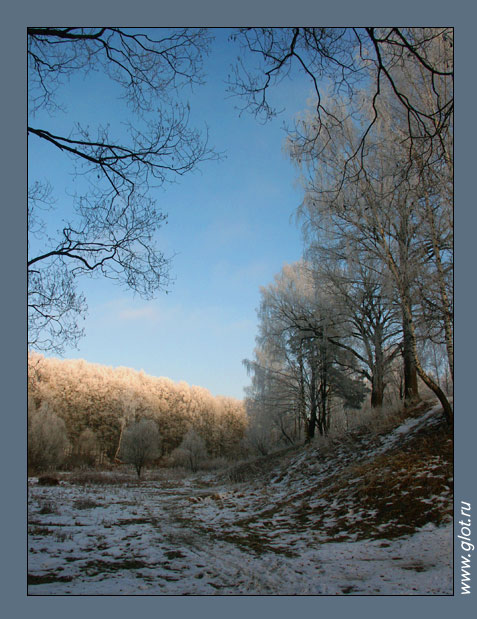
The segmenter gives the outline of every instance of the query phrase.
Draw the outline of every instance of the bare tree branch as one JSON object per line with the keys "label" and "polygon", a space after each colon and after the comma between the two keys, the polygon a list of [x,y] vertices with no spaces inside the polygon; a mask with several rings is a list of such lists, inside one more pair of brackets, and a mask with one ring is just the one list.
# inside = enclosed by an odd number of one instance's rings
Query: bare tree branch
{"label": "bare tree branch", "polygon": [[[30,344],[36,348],[60,351],[65,343],[75,343],[82,333],[76,322],[86,309],[84,298],[76,293],[76,282],[80,275],[101,275],[119,282],[146,298],[152,298],[157,291],[168,289],[170,260],[156,247],[155,234],[167,217],[158,210],[149,195],[149,188],[171,182],[196,168],[202,161],[219,158],[208,145],[208,134],[189,127],[190,104],[181,102],[179,95],[183,87],[202,83],[201,63],[211,40],[204,29],[147,29],[143,32],[117,28],[33,27],[28,29],[30,121],[27,136],[51,146],[56,152],[65,154],[73,164],[73,174],[83,176],[87,188],[72,196],[73,213],[66,214],[56,238],[49,238],[41,214],[45,205],[53,209],[52,188],[34,181],[29,194],[29,250],[28,255]],[[98,71],[121,86],[125,101],[132,109],[132,119],[127,126],[127,138],[116,139],[109,127],[97,126],[96,133],[76,122],[67,135],[54,130],[55,115],[62,110],[56,100],[57,90],[67,87],[69,77],[89,71]],[[51,127],[39,126],[33,119],[44,111],[49,113]]]}

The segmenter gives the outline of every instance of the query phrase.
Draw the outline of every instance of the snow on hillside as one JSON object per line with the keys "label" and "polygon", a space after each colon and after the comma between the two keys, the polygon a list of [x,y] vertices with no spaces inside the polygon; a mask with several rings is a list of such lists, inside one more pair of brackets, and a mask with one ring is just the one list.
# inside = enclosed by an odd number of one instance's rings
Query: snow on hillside
{"label": "snow on hillside", "polygon": [[290,449],[284,453],[237,466],[226,473],[183,475],[167,470],[149,473],[149,478],[137,484],[132,476],[115,474],[89,475],[90,483],[79,483],[79,476],[63,474],[59,487],[39,487],[34,479],[29,479],[29,594],[197,595],[224,594],[313,594],[452,594],[452,443],[438,407],[411,418],[384,436],[362,433],[349,440],[331,441],[324,445]]}

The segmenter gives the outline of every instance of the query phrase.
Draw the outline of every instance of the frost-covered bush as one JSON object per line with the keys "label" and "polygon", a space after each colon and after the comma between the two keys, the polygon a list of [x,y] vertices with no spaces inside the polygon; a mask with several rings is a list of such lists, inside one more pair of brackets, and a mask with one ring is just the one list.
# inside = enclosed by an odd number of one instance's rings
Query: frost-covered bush
{"label": "frost-covered bush", "polygon": [[28,422],[28,463],[31,468],[35,470],[53,470],[60,466],[64,461],[65,457],[65,453],[69,445],[64,421],[57,416],[54,412],[50,410],[46,404],[42,404],[39,409],[30,411]]}
{"label": "frost-covered bush", "polygon": [[193,472],[197,471],[208,458],[208,454],[205,441],[195,430],[191,428],[184,437],[179,447],[172,452],[171,456],[174,463],[179,466],[183,466],[188,468]]}
{"label": "frost-covered bush", "polygon": [[143,419],[133,423],[125,429],[122,438],[119,454],[119,459],[126,463],[133,465],[139,478],[142,469],[148,462],[160,456],[160,437],[158,428],[156,423],[151,420]]}

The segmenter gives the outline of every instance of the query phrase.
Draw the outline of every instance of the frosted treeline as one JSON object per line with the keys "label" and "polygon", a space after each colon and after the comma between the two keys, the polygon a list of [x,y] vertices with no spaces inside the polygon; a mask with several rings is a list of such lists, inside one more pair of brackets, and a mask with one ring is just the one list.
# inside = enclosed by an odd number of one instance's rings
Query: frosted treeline
{"label": "frosted treeline", "polygon": [[222,396],[214,396],[205,388],[172,381],[168,378],[148,376],[145,372],[123,367],[114,368],[79,360],[61,360],[30,352],[28,358],[28,412],[30,425],[37,415],[47,412],[64,421],[70,452],[77,453],[87,450],[111,461],[118,455],[122,433],[131,424],[142,419],[151,419],[157,423],[161,439],[161,455],[168,455],[179,446],[186,435],[191,430],[204,440],[209,457],[219,457],[231,455],[239,446],[247,428],[247,416],[242,402],[234,398]]}

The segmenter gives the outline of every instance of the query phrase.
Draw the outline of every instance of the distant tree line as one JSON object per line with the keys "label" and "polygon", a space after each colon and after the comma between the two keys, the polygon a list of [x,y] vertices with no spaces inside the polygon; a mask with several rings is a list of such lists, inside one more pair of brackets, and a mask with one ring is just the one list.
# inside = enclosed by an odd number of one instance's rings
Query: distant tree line
{"label": "distant tree line", "polygon": [[176,383],[167,378],[158,378],[125,367],[113,368],[78,360],[61,360],[54,358],[46,358],[40,354],[31,352],[28,358],[28,381],[29,457],[42,466],[50,464],[42,453],[59,451],[54,445],[60,445],[60,452],[76,455],[79,462],[111,462],[121,458],[122,440],[134,424],[143,420],[155,422],[158,432],[157,457],[168,455],[181,446],[190,430],[202,440],[208,457],[227,457],[237,450],[243,438],[247,425],[247,417],[241,400],[223,396],[213,396],[206,388],[189,385],[183,381]]}

